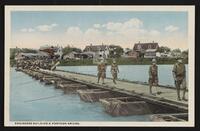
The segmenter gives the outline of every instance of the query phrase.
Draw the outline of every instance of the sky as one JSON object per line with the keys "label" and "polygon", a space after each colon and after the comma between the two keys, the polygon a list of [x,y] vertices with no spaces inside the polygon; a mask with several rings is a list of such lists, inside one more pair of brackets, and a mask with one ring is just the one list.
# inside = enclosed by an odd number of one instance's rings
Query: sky
{"label": "sky", "polygon": [[134,11],[123,12],[117,11],[92,11],[79,12],[81,11],[72,12],[66,11],[67,12],[58,11],[54,12],[46,11],[13,11],[11,14],[11,40],[12,44],[11,47],[28,48],[32,48],[37,49],[41,46],[46,45],[59,45],[64,47],[68,45],[76,47],[83,49],[87,45],[94,44],[92,45],[103,44],[110,44],[119,45],[124,48],[133,48],[134,44],[139,42],[143,43],[148,42],[158,42],[159,46],[167,46],[173,49],[178,48],[182,50],[188,49],[187,37],[188,29],[187,31],[188,23],[188,16],[187,12],[164,12],[156,11],[158,12],[142,11],[144,12]]}

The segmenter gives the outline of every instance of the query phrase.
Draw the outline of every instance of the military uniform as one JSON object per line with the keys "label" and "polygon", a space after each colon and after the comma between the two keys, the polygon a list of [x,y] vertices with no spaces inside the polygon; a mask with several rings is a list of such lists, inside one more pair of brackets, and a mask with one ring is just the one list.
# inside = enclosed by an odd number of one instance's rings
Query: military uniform
{"label": "military uniform", "polygon": [[156,65],[156,61],[154,58],[152,61],[152,64],[149,68],[149,85],[150,89],[149,87],[150,91],[150,94],[154,94],[152,92],[152,87],[153,85],[156,86],[158,85],[158,66]]}
{"label": "military uniform", "polygon": [[157,65],[151,65],[149,69],[149,83],[152,87],[153,83],[154,85],[158,85],[158,69]]}
{"label": "military uniform", "polygon": [[177,91],[178,100],[182,100],[180,98],[180,87],[182,84],[183,90],[184,88],[183,96],[183,100],[185,100],[186,85],[186,81],[185,78],[186,74],[185,65],[182,63],[176,63],[174,66],[172,71],[174,76],[175,82],[175,84]]}
{"label": "military uniform", "polygon": [[104,84],[104,78],[106,78],[106,65],[103,63],[102,63],[98,65],[98,75],[97,73],[98,79],[98,84],[100,79],[101,78]]}
{"label": "military uniform", "polygon": [[117,73],[119,72],[118,65],[114,63],[111,65],[111,72],[113,77],[113,81],[116,85],[116,81],[115,81],[117,78]]}

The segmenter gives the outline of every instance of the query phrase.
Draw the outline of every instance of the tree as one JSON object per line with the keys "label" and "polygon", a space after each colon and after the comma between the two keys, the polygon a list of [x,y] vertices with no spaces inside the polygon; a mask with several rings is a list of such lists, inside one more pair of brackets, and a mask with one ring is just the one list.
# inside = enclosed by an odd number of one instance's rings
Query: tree
{"label": "tree", "polygon": [[21,52],[26,53],[37,53],[37,50],[33,49],[26,48],[22,48],[21,51]]}
{"label": "tree", "polygon": [[80,53],[82,52],[82,50],[78,48],[72,47],[71,48],[68,44],[68,46],[63,48],[63,55],[70,53],[74,51]]}
{"label": "tree", "polygon": [[14,59],[15,58],[15,54],[18,53],[22,52],[23,53],[37,53],[37,50],[26,48],[21,48],[23,49],[17,48],[11,48],[10,51],[10,59]]}
{"label": "tree", "polygon": [[188,58],[188,49],[183,51],[181,52],[183,53],[181,53],[183,57],[184,58]]}
{"label": "tree", "polygon": [[121,57],[121,56],[123,53],[124,52],[122,47],[113,45],[110,45],[109,48],[110,48],[109,53],[109,57],[113,58],[117,58]]}
{"label": "tree", "polygon": [[18,48],[10,48],[10,59],[14,59],[15,58],[15,54],[18,52],[20,52],[20,49]]}
{"label": "tree", "polygon": [[172,50],[170,48],[165,46],[162,46],[158,48],[158,52],[162,53],[166,52],[170,52]]}
{"label": "tree", "polygon": [[179,53],[181,53],[181,51],[178,47],[177,49],[172,50],[172,52]]}
{"label": "tree", "polygon": [[175,49],[171,51],[172,56],[176,57],[180,57],[181,53],[181,50],[179,49]]}

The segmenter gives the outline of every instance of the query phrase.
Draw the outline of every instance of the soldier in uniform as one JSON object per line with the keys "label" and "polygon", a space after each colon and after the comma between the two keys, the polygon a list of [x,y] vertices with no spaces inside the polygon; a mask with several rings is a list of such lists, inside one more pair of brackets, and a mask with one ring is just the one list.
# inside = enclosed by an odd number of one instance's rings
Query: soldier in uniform
{"label": "soldier in uniform", "polygon": [[172,72],[173,72],[173,76],[175,81],[175,85],[177,90],[177,99],[180,101],[181,100],[180,95],[180,87],[182,84],[183,91],[183,95],[182,99],[186,101],[188,100],[185,98],[186,86],[186,82],[185,77],[186,79],[186,74],[185,65],[183,63],[181,58],[179,58],[177,62],[176,64],[175,62]]}
{"label": "soldier in uniform", "polygon": [[149,69],[149,80],[150,94],[154,94],[152,92],[152,87],[153,85],[156,86],[158,85],[158,67],[156,63],[156,61],[154,58],[152,61],[152,64]]}
{"label": "soldier in uniform", "polygon": [[98,82],[99,84],[99,80],[102,79],[102,84],[106,84],[104,83],[104,79],[106,76],[106,66],[104,62],[103,61],[102,59],[100,64],[98,64],[98,75],[97,73],[98,78]]}
{"label": "soldier in uniform", "polygon": [[117,65],[115,60],[113,60],[113,62],[111,66],[111,73],[113,77],[113,83],[116,84],[116,81],[115,81],[117,78],[117,73],[119,73],[118,65]]}

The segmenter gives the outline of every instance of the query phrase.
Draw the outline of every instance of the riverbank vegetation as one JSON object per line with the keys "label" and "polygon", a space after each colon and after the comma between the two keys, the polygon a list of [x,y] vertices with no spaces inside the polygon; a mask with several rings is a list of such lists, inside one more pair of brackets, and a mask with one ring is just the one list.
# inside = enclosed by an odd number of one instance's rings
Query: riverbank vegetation
{"label": "riverbank vegetation", "polygon": [[[150,65],[152,60],[153,59],[144,59],[146,58],[141,59],[125,58],[117,58],[115,59],[118,65]],[[91,59],[85,59],[83,60],[61,60],[61,62],[59,66],[78,66],[91,65],[95,65],[97,64],[92,62],[94,61]],[[177,60],[174,58],[158,58],[160,59],[155,59],[157,60],[157,64],[172,64],[176,63]],[[107,64],[110,65],[112,63],[113,59],[107,59]],[[184,59],[183,62],[186,64],[188,64],[188,60]]]}
{"label": "riverbank vegetation", "polygon": [[[123,52],[123,48],[119,47],[115,47],[115,53],[111,52],[114,50],[110,51],[110,52],[108,56],[107,63],[109,66],[112,62],[114,58],[115,59],[118,65],[147,65],[151,64],[151,61],[152,59],[142,57],[134,58],[128,57],[130,58],[124,57],[122,57]],[[71,59],[61,60],[61,62],[59,66],[73,66],[96,65],[90,57],[90,59],[86,58],[87,59]],[[15,65],[16,62],[14,58],[15,58],[15,54],[19,52],[26,53],[37,53],[37,50],[25,48],[19,49],[21,48],[11,48],[10,51],[10,64],[11,66]],[[188,50],[182,51],[182,53],[180,49],[176,49],[172,50],[170,48],[161,46],[158,50],[158,51],[162,53],[165,52],[170,52],[170,50],[172,54],[182,54],[180,55],[184,58],[186,58],[182,61],[186,64],[188,64]],[[176,58],[172,57],[157,57],[156,60],[157,60],[157,64],[172,64],[176,63]],[[82,51],[81,49],[74,47],[66,46],[68,47],[63,48],[63,57],[66,53],[67,54],[74,51],[75,52],[81,53]]]}

